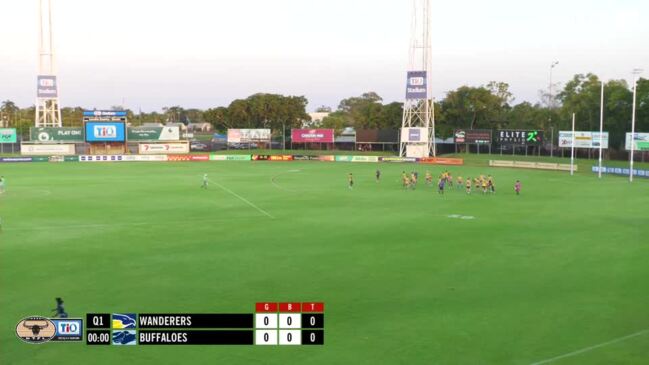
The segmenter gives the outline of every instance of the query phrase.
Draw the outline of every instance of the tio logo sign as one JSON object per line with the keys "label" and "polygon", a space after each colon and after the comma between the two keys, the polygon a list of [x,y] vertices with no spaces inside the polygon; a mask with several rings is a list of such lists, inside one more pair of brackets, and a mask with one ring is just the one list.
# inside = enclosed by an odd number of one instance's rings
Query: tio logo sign
{"label": "tio logo sign", "polygon": [[117,136],[117,129],[115,126],[109,125],[100,125],[98,126],[94,126],[94,134],[95,138],[116,138]]}
{"label": "tio logo sign", "polygon": [[425,84],[424,77],[411,77],[410,80],[409,85],[414,86],[422,86]]}
{"label": "tio logo sign", "polygon": [[81,328],[80,321],[57,321],[57,334],[60,335],[81,335]]}

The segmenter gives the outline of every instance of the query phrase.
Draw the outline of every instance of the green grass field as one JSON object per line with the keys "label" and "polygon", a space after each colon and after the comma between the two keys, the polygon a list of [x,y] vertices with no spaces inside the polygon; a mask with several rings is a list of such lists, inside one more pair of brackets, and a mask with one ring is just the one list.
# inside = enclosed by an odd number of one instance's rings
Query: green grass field
{"label": "green grass field", "polygon": [[[577,352],[548,364],[647,364],[649,360],[649,332],[649,293],[649,181],[642,179],[631,185],[624,178],[607,176],[600,181],[589,170],[570,177],[568,173],[488,168],[482,156],[451,170],[456,175],[494,174],[498,194],[486,196],[451,189],[443,197],[422,183],[416,191],[403,191],[398,178],[402,170],[442,172],[442,166],[300,162],[120,163],[2,164],[0,174],[7,178],[8,191],[0,199],[3,232],[0,236],[0,364],[178,364],[182,363],[263,364],[529,364]],[[28,345],[16,338],[15,324],[26,315],[48,315],[56,296],[64,297],[69,315],[79,317],[92,312],[253,312],[255,301],[325,301],[325,346],[278,347],[248,346],[175,346],[93,347],[78,343]],[[207,191],[199,188],[203,172],[214,182]],[[523,194],[517,197],[512,190],[516,178],[523,182]],[[357,176],[354,190],[347,189],[347,173]],[[373,178],[378,165],[384,178],[378,185]],[[454,214],[474,219],[456,219]]]}

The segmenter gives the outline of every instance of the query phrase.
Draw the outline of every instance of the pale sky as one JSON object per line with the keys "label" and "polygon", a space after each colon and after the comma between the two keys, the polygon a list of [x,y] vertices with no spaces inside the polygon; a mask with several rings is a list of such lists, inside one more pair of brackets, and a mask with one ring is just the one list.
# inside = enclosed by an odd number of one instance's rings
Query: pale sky
{"label": "pale sky", "polygon": [[[374,90],[388,102],[404,99],[412,4],[410,0],[53,0],[54,40],[62,105],[104,108],[124,102],[129,109],[151,111],[174,105],[201,108],[227,105],[233,100],[259,92],[304,95],[310,100],[309,111],[323,104],[336,108],[340,99]],[[631,79],[632,68],[644,68],[646,78],[649,72],[649,0],[546,0],[540,1],[510,0],[433,0],[432,39],[433,55],[432,88],[434,96],[439,99],[448,91],[465,84],[478,86],[492,80],[509,82],[517,101],[538,101],[538,90],[548,88],[550,63],[557,59],[560,63],[554,70],[554,82],[564,82],[577,73],[594,72],[606,79]],[[11,99],[23,108],[34,103],[37,71],[37,0],[0,0],[0,100]]]}

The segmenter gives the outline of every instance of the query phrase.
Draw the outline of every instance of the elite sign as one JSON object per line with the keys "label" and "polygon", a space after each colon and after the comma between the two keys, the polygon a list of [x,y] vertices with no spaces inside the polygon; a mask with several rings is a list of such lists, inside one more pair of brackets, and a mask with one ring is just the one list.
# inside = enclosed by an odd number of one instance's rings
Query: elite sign
{"label": "elite sign", "polygon": [[543,131],[531,130],[498,130],[496,136],[495,140],[497,144],[504,145],[538,145],[542,144],[543,140]]}

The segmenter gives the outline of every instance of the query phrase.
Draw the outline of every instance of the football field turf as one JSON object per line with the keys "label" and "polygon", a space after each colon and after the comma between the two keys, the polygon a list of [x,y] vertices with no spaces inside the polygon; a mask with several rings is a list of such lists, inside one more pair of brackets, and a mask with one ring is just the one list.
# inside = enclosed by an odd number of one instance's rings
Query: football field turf
{"label": "football field turf", "polygon": [[[450,168],[454,176],[494,175],[497,194],[489,195],[450,188],[442,197],[422,182],[426,169],[438,176],[444,167],[404,164],[371,164],[312,162],[212,162],[208,163],[6,164],[0,167],[7,180],[7,193],[0,197],[2,228],[0,235],[0,364],[160,364],[164,363],[283,364],[531,364],[548,360],[553,364],[647,364],[649,354],[649,181],[642,179],[631,185],[622,177],[605,177],[601,182],[589,171],[570,177],[569,173],[489,168],[484,164]],[[69,316],[85,318],[85,313],[181,313],[253,313],[255,301],[325,301],[325,346],[90,346],[80,343],[24,344],[15,335],[16,322],[29,315],[49,315],[58,296],[63,297]],[[421,179],[416,191],[403,191],[399,174],[417,169]],[[517,197],[512,189],[516,179],[522,180],[523,194]],[[212,181],[207,191],[200,188],[203,173]],[[354,190],[347,189],[347,174],[355,174]],[[373,180],[377,166],[383,174],[380,184]]]}

